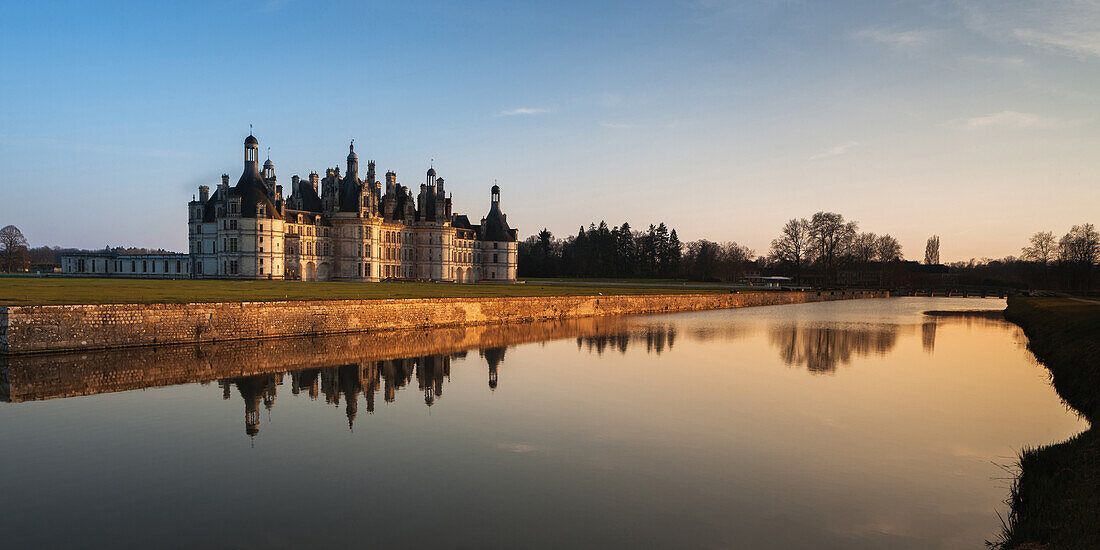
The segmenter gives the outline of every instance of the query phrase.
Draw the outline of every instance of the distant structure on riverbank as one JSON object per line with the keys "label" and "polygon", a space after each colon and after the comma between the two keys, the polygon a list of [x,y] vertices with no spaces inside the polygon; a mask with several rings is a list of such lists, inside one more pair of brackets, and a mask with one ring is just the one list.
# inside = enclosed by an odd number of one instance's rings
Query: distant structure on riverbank
{"label": "distant structure on riverbank", "polygon": [[155,258],[169,268],[153,274],[141,258],[121,258],[80,255],[65,256],[62,272],[76,274],[140,277],[146,276],[233,279],[264,279],[374,281],[389,279],[422,279],[453,282],[516,281],[517,269],[517,230],[511,228],[500,206],[500,187],[492,186],[489,211],[479,224],[472,224],[466,215],[453,214],[444,180],[430,167],[417,195],[397,181],[396,172],[386,172],[384,184],[376,179],[375,163],[369,160],[364,180],[360,179],[358,157],[350,144],[346,172],[342,177],[339,167],[328,169],[322,179],[315,171],[305,179],[293,175],[290,195],[284,198],[270,157],[259,169],[259,141],[251,134],[244,140],[244,171],[234,187],[225,173],[212,195],[208,186],[200,186],[197,199],[188,203],[189,253],[178,258]]}

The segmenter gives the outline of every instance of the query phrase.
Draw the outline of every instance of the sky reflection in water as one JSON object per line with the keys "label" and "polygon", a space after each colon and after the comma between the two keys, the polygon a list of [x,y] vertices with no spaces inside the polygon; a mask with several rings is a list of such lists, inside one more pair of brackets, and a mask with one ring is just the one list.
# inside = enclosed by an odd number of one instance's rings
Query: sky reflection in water
{"label": "sky reflection in water", "polygon": [[930,318],[920,313],[929,309],[1003,308],[1003,301],[955,298],[870,300],[504,327],[490,327],[11,358],[0,387],[0,410],[0,518],[7,542],[18,546],[103,545],[303,546],[317,543],[508,547],[614,546],[791,548],[974,548],[995,533],[1009,483],[1002,468],[1021,447],[1063,440],[1086,427],[1061,404],[1013,324],[982,318]]}

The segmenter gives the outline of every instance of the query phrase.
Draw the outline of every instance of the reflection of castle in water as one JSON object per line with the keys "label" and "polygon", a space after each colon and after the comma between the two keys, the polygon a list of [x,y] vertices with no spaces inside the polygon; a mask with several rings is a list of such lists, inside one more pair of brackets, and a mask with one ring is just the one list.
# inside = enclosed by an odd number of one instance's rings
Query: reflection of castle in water
{"label": "reflection of castle in water", "polygon": [[[466,357],[465,352],[446,355],[442,354],[300,370],[217,380],[223,392],[223,399],[231,399],[234,386],[245,403],[245,432],[254,437],[259,431],[259,413],[261,405],[269,411],[273,408],[279,387],[289,375],[292,396],[304,395],[314,400],[323,396],[326,404],[337,406],[343,401],[349,428],[352,428],[359,411],[359,401],[364,400],[367,414],[374,413],[377,393],[381,390],[386,403],[395,401],[398,390],[410,385],[415,380],[427,406],[432,406],[442,394],[444,380],[449,379],[451,359]],[[489,386],[494,389],[497,384],[497,367],[503,359],[503,348],[483,349],[481,355],[489,360]]]}
{"label": "reflection of castle in water", "polygon": [[850,363],[853,357],[863,357],[875,353],[882,355],[893,349],[897,342],[898,334],[898,325],[877,325],[873,328],[845,328],[785,325],[773,327],[769,334],[770,343],[779,349],[780,358],[788,365],[805,366],[810,373],[821,374],[834,372],[838,366]]}
{"label": "reflection of castle in water", "polygon": [[[711,325],[705,320],[669,322],[663,319],[639,320],[626,317],[613,317],[511,325],[448,328],[205,344],[19,356],[0,356],[0,401],[23,402],[217,380],[227,400],[236,392],[244,400],[246,434],[258,434],[260,407],[272,409],[280,386],[289,383],[292,396],[324,397],[326,405],[344,406],[350,428],[358,415],[361,399],[368,414],[375,410],[377,393],[381,392],[385,402],[393,402],[399,390],[415,383],[429,407],[443,395],[444,381],[449,379],[451,362],[476,349],[488,367],[488,387],[497,389],[499,368],[509,347],[525,343],[575,338],[577,349],[602,355],[607,350],[623,354],[632,347],[654,354],[670,353],[679,338],[702,343],[718,339],[730,342],[745,338],[755,333],[754,324]],[[806,367],[810,373],[829,373],[859,357],[892,351],[905,325],[839,325],[785,324],[768,326],[768,338],[786,364]],[[939,323],[1005,323],[990,318],[953,316],[926,319],[920,326],[921,344],[926,353],[933,353]]]}

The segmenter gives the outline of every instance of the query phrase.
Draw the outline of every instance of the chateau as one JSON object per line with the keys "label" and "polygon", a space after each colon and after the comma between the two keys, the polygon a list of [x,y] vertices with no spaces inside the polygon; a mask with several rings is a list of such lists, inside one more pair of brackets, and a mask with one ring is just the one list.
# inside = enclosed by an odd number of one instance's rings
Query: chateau
{"label": "chateau", "polygon": [[387,279],[413,279],[460,282],[516,281],[517,232],[509,226],[500,206],[500,188],[492,186],[489,211],[479,224],[472,224],[466,215],[453,215],[451,198],[446,195],[444,179],[431,167],[417,193],[397,182],[396,172],[386,172],[384,185],[376,179],[375,162],[368,162],[365,178],[360,179],[359,162],[351,142],[344,175],[339,168],[329,168],[321,179],[315,171],[305,179],[292,176],[290,194],[285,199],[270,158],[259,168],[259,141],[251,134],[244,140],[244,171],[233,187],[226,173],[212,194],[208,186],[198,187],[198,199],[188,203],[189,253],[162,257],[79,254],[63,256],[63,273],[133,277],[185,277],[198,278],[376,281]]}

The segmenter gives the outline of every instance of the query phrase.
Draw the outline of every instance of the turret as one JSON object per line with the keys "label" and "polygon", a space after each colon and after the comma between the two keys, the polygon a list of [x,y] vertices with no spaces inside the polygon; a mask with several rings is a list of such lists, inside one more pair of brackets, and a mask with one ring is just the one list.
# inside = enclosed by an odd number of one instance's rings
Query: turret
{"label": "turret", "polygon": [[258,165],[258,141],[251,133],[245,140],[245,167],[246,171],[250,169],[256,170]]}
{"label": "turret", "polygon": [[347,157],[347,175],[357,179],[358,165],[358,158],[354,151],[354,140],[351,140],[349,147],[349,154]]}

